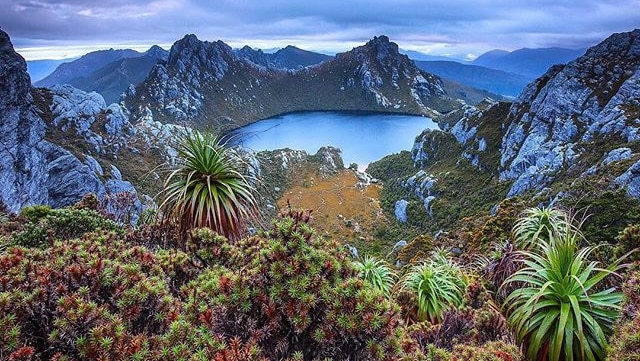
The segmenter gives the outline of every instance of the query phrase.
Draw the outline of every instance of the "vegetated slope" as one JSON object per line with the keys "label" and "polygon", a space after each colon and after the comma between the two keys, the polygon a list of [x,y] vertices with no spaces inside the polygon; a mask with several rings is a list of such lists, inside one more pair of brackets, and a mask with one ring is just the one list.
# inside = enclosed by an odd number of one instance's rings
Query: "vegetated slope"
{"label": "vegetated slope", "polygon": [[[382,196],[384,209],[402,223],[416,227],[415,233],[452,227],[456,220],[480,210],[486,212],[504,198],[518,196],[533,204],[555,202],[578,208],[590,205],[594,216],[589,221],[611,231],[605,233],[610,237],[637,217],[634,198],[640,198],[640,49],[640,29],[625,33],[615,34],[588,50],[585,55],[566,65],[553,67],[545,75],[529,85],[512,104],[500,103],[468,108],[463,117],[452,125],[448,131],[432,131],[424,133],[416,139],[412,153],[392,156],[370,166],[371,175],[385,180]],[[622,220],[618,221],[609,209],[619,210]],[[592,234],[594,227],[586,226]]]}
{"label": "vegetated slope", "polygon": [[118,102],[122,93],[130,86],[134,86],[142,82],[148,75],[153,66],[160,61],[166,61],[169,52],[155,45],[142,56],[130,58],[123,58],[116,61],[112,62],[84,77],[78,77],[70,80],[69,83],[77,88],[88,92],[95,91],[101,94],[104,98],[107,104]]}
{"label": "vegetated slope", "polygon": [[59,84],[67,84],[74,79],[82,77],[88,76],[95,71],[112,62],[120,59],[143,56],[145,54],[129,49],[118,50],[111,49],[91,52],[83,56],[76,60],[66,63],[60,64],[55,71],[43,79],[34,83],[37,87],[47,87]]}
{"label": "vegetated slope", "polygon": [[198,127],[209,126],[216,130],[226,125],[233,127],[271,116],[288,112],[308,110],[362,110],[419,114],[435,117],[460,107],[460,103],[448,94],[441,79],[418,69],[406,56],[399,54],[397,45],[384,36],[376,37],[365,45],[338,55],[331,60],[295,71],[263,67],[236,54],[223,42],[202,42],[193,35],[189,35],[174,44],[166,65],[159,65],[154,68],[148,78],[127,97],[126,104],[134,113],[151,112],[156,120],[165,122],[188,121]]}
{"label": "vegetated slope", "polygon": [[550,48],[540,48],[534,49],[524,48],[509,52],[498,50],[491,51],[480,56],[472,62],[475,65],[479,65],[512,73],[520,74],[532,80],[544,74],[549,67],[558,64],[565,64],[579,57],[585,53],[585,49],[570,49],[554,47]]}
{"label": "vegetated slope", "polygon": [[447,79],[479,89],[483,89],[493,93],[505,96],[516,97],[530,81],[530,79],[521,75],[502,71],[476,65],[464,64],[451,61],[415,61],[416,65],[421,69]]}

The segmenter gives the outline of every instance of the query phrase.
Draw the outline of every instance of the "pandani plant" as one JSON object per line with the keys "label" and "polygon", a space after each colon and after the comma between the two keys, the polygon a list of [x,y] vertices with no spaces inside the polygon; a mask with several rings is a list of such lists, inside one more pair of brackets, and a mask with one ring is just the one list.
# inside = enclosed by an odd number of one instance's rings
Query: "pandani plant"
{"label": "pandani plant", "polygon": [[607,277],[615,274],[621,267],[622,258],[605,267],[601,267],[597,262],[588,260],[595,247],[579,248],[582,235],[566,213],[557,210],[535,211],[528,211],[528,216],[540,216],[537,221],[521,220],[516,226],[516,234],[528,234],[532,239],[523,241],[534,245],[530,250],[520,251],[525,266],[503,282],[502,287],[515,283],[523,285],[509,294],[504,303],[510,325],[514,330],[519,341],[524,343],[527,350],[527,358],[531,360],[604,360],[607,347],[607,340],[620,313],[620,306],[623,296],[613,288],[603,289],[601,282]]}
{"label": "pandani plant", "polygon": [[244,234],[248,223],[257,217],[257,204],[254,194],[254,189],[248,179],[238,171],[243,161],[239,155],[224,142],[210,134],[193,131],[181,135],[177,146],[178,158],[178,165],[172,169],[164,184],[163,199],[160,207],[165,217],[177,223],[185,234],[189,229],[207,227],[232,240],[237,240]]}
{"label": "pandani plant", "polygon": [[417,296],[418,320],[427,320],[434,324],[439,323],[442,319],[443,311],[462,305],[467,286],[465,277],[460,267],[446,256],[446,253],[441,250],[435,250],[430,259],[412,268],[405,276],[403,282],[403,287]]}
{"label": "pandani plant", "polygon": [[396,274],[386,261],[365,254],[360,260],[354,261],[353,265],[358,272],[359,277],[363,279],[377,289],[382,292],[385,296],[390,297],[391,295],[391,291],[397,278]]}

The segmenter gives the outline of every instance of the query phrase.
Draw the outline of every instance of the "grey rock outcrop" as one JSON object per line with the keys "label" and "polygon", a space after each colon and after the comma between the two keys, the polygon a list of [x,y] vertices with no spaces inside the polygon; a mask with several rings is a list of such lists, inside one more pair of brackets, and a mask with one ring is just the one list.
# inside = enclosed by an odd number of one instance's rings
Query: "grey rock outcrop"
{"label": "grey rock outcrop", "polygon": [[545,75],[528,85],[511,107],[509,127],[502,143],[500,167],[500,179],[514,181],[507,196],[515,196],[530,190],[540,190],[553,180],[558,171],[574,166],[581,155],[580,143],[610,137],[620,137],[630,142],[639,140],[640,122],[638,109],[640,96],[640,29],[626,33],[614,34],[599,44],[589,49],[585,55],[563,66],[555,66],[549,69]]}
{"label": "grey rock outcrop", "polygon": [[[87,193],[93,193],[101,197],[111,192],[122,191],[133,193],[137,197],[135,190],[131,184],[121,184],[117,187],[106,187],[102,167],[96,159],[90,156],[84,157],[84,164],[75,154],[64,148],[45,139],[47,124],[40,116],[36,107],[24,59],[15,52],[7,34],[0,30],[0,200],[6,204],[10,210],[17,211],[26,205],[47,204],[57,208],[77,202]],[[84,135],[86,141],[97,146],[102,145],[101,137],[94,133],[90,129],[97,116],[105,107],[104,101],[100,95],[93,93],[86,94],[66,85],[52,88],[51,118],[52,125],[63,131],[73,130]]]}

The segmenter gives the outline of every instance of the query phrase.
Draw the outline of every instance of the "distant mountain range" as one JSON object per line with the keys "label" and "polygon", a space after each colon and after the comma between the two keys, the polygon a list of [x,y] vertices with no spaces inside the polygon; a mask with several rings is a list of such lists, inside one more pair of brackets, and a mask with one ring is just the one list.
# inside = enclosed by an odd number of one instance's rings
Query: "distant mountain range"
{"label": "distant mountain range", "polygon": [[[266,53],[247,48],[233,51],[226,43],[201,41],[192,34],[174,43],[166,63],[153,68],[148,78],[125,98],[126,107],[142,114],[150,113],[154,119],[164,122],[188,121],[196,127],[209,126],[214,128],[243,125],[253,121],[288,112],[310,110],[360,110],[420,114],[434,117],[460,108],[459,98],[473,104],[492,94],[444,81],[438,77],[422,71],[406,56],[399,53],[397,45],[384,36],[377,37],[364,45],[313,66],[294,70],[265,66]],[[308,52],[289,47],[279,51],[308,56]]]}
{"label": "distant mountain range", "polygon": [[66,59],[58,59],[60,60],[47,59],[27,61],[27,69],[31,79],[31,82],[34,83],[38,81],[43,79],[49,75],[54,72],[57,67],[64,63],[67,63],[75,60],[78,58],[70,58]]}
{"label": "distant mountain range", "polygon": [[159,61],[166,60],[168,52],[158,46],[152,46],[145,54],[130,49],[97,51],[89,53],[76,60],[62,64],[51,74],[45,78],[33,84],[40,87],[50,87],[57,84],[70,84],[79,89],[86,91],[95,91],[101,94],[107,103],[111,103],[119,101],[120,96],[128,86],[137,84],[144,80],[153,66]]}
{"label": "distant mountain range", "polygon": [[451,61],[414,61],[419,68],[425,71],[456,82],[480,89],[486,90],[496,94],[512,97],[516,97],[531,80],[527,77],[517,74],[475,65],[469,65]]}
{"label": "distant mountain range", "polygon": [[110,63],[125,58],[130,58],[143,56],[145,54],[129,49],[124,49],[118,50],[111,49],[92,52],[85,55],[76,60],[60,64],[55,71],[43,79],[33,84],[40,87],[47,87],[59,84],[67,84],[74,79],[82,77],[90,76],[93,72]]}
{"label": "distant mountain range", "polygon": [[473,65],[478,65],[503,71],[522,75],[532,80],[544,74],[551,65],[565,64],[585,54],[586,49],[570,49],[553,47],[551,48],[542,48],[534,49],[524,48],[510,52],[502,50],[493,50],[482,55],[472,62]]}
{"label": "distant mountain range", "polygon": [[[435,56],[411,50],[405,50],[398,48],[399,53],[406,55],[413,60],[420,69],[439,76],[460,96],[473,103],[478,101],[480,91],[513,98],[518,95],[527,84],[542,74],[549,66],[570,61],[584,53],[584,49],[575,50],[558,48],[522,49],[511,52],[503,50],[492,50],[482,55],[472,62],[443,56]],[[129,49],[121,50],[108,50],[93,52],[73,61],[33,61],[28,63],[34,85],[44,87],[49,87],[55,84],[70,84],[84,91],[95,91],[103,95],[107,103],[118,102],[124,91],[131,85],[136,86],[145,79],[154,65],[160,61],[166,61],[168,52],[155,45],[149,51],[142,53]],[[305,50],[293,46],[265,51],[246,46],[232,51],[236,56],[246,59],[257,65],[271,69],[294,70],[332,60],[332,56]],[[41,78],[57,64],[56,70],[42,79]]]}
{"label": "distant mountain range", "polygon": [[259,49],[253,49],[248,46],[233,51],[240,56],[246,58],[259,65],[283,69],[297,69],[312,65],[314,65],[333,58],[332,56],[305,50],[290,45],[272,53],[264,52]]}

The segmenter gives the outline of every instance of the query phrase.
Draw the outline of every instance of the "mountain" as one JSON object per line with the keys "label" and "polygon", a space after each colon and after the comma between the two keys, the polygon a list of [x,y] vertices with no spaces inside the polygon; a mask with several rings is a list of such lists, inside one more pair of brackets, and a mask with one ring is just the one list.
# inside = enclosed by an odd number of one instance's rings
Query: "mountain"
{"label": "mountain", "polygon": [[[92,93],[87,95],[77,94],[65,98],[49,94],[47,90],[40,91],[32,87],[24,59],[14,51],[8,35],[0,29],[0,120],[0,142],[3,146],[0,150],[0,200],[12,211],[17,211],[25,205],[46,204],[56,207],[68,205],[78,201],[85,193],[93,193],[101,197],[111,194],[126,192],[136,194],[132,184],[123,180],[114,169],[110,176],[106,176],[93,157],[76,154],[52,141],[48,122],[62,126],[72,119],[86,123],[95,121],[101,107],[105,108],[104,101],[98,94]],[[76,143],[79,139],[73,139],[73,135],[65,132],[67,142]],[[102,118],[107,124],[114,115],[109,115]],[[139,200],[136,208],[142,208]]]}
{"label": "mountain", "polygon": [[518,74],[505,72],[481,66],[463,64],[451,61],[414,61],[419,68],[427,72],[435,74],[439,76],[474,88],[483,89],[496,94],[513,97],[517,96],[529,82],[528,78]]}
{"label": "mountain", "polygon": [[509,54],[511,52],[504,50],[499,49],[495,49],[486,52],[482,54],[475,59],[474,58],[474,63],[481,64],[489,64]]}
{"label": "mountain", "polygon": [[510,52],[506,52],[502,50],[494,50],[484,54],[479,57],[472,62],[473,65],[479,65],[507,72],[519,74],[529,78],[532,80],[544,74],[549,67],[558,64],[564,64],[577,58],[585,53],[585,49],[570,49],[553,47],[551,48],[540,48],[534,49],[524,48]]}
{"label": "mountain", "polygon": [[95,91],[101,94],[107,103],[118,102],[122,93],[131,85],[136,85],[142,82],[147,76],[154,65],[160,61],[166,61],[169,52],[157,46],[152,46],[144,55],[130,58],[123,58],[110,63],[93,72],[87,76],[70,79],[68,83],[79,89],[90,92]]}
{"label": "mountain", "polygon": [[304,50],[293,46],[288,46],[278,50],[273,53],[264,52],[259,49],[253,49],[247,45],[242,48],[234,51],[237,56],[246,58],[256,64],[267,67],[283,69],[297,69],[312,65],[318,64],[332,58],[331,56]]}
{"label": "mountain", "polygon": [[464,61],[455,58],[443,56],[438,56],[426,54],[418,51],[399,49],[399,53],[406,55],[411,59],[415,61],[445,61],[458,62],[463,63]]}
{"label": "mountain", "polygon": [[90,74],[112,62],[125,58],[131,58],[145,55],[130,49],[118,50],[110,49],[92,52],[84,55],[78,59],[67,63],[60,64],[55,71],[43,79],[34,83],[37,87],[43,87],[52,86],[56,84],[66,84],[76,78],[89,76]]}
{"label": "mountain", "polygon": [[27,70],[31,78],[32,83],[36,82],[40,80],[51,74],[58,66],[64,63],[70,62],[78,58],[69,58],[71,59],[54,60],[48,59],[27,61]]}
{"label": "mountain", "polygon": [[[187,35],[172,46],[167,63],[156,65],[146,80],[125,98],[126,106],[137,114],[150,111],[155,119],[165,122],[189,121],[199,127],[206,126],[214,127],[243,125],[256,120],[288,112],[312,110],[364,110],[418,114],[435,117],[459,108],[459,102],[447,95],[442,80],[436,76],[422,71],[406,56],[399,53],[397,45],[384,36],[376,37],[366,44],[314,66],[295,70],[286,70],[261,66],[222,42],[202,42],[194,35]],[[266,54],[257,51],[257,56]]]}
{"label": "mountain", "polygon": [[[640,148],[640,29],[631,32],[614,34],[599,44],[587,50],[585,55],[567,64],[552,67],[541,77],[527,87],[511,107],[508,129],[501,148],[500,177],[505,180],[515,180],[509,191],[509,196],[518,195],[531,190],[538,191],[559,178],[565,171],[587,172],[583,175],[600,174],[615,178],[608,181],[611,187],[621,186],[627,188],[630,195],[640,197],[639,163],[629,164],[638,159]],[[614,163],[621,167],[614,171],[610,165]]]}
{"label": "mountain", "polygon": [[327,55],[304,50],[293,46],[288,46],[279,50],[273,54],[273,63],[280,68],[295,69],[301,67],[318,64],[333,57]]}
{"label": "mountain", "polygon": [[496,211],[504,199],[515,197],[512,201],[532,205],[558,203],[564,207],[578,209],[589,206],[589,213],[595,213],[586,229],[605,229],[612,238],[626,225],[626,206],[637,210],[640,188],[640,29],[625,33],[614,34],[566,65],[557,65],[528,85],[513,103],[485,101],[475,106],[466,106],[462,115],[444,130],[427,130],[417,137],[411,152],[392,155],[369,166],[368,173],[384,182],[381,197],[386,213],[397,218],[401,229],[417,234],[455,228],[460,219]]}

